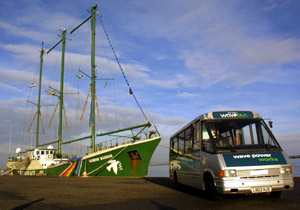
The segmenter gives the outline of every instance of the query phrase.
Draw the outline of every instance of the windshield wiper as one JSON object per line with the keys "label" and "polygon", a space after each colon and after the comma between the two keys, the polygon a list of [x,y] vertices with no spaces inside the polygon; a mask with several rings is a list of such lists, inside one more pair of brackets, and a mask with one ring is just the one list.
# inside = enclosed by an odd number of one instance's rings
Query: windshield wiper
{"label": "windshield wiper", "polygon": [[236,152],[235,148],[229,143],[228,137],[225,137],[221,136],[216,139],[219,139],[226,144],[229,149],[233,152]]}

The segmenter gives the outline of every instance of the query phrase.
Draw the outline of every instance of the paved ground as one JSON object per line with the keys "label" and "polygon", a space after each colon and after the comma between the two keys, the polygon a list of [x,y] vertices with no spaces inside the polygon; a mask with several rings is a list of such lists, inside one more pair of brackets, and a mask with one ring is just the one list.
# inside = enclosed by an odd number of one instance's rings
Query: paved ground
{"label": "paved ground", "polygon": [[265,195],[247,196],[225,196],[222,201],[211,201],[206,199],[202,191],[183,186],[178,189],[175,189],[171,180],[167,178],[149,178],[143,179],[127,178],[104,178],[94,177],[87,178],[73,177],[69,178],[47,177],[4,176],[0,176],[0,210],[13,209],[41,209],[45,210],[52,209],[108,209],[112,210],[119,209],[220,209],[224,210],[229,209],[256,209],[278,209],[282,210],[295,209],[300,209],[300,178],[295,178],[295,189],[292,191],[287,191],[283,192],[281,198],[277,199],[271,198]]}

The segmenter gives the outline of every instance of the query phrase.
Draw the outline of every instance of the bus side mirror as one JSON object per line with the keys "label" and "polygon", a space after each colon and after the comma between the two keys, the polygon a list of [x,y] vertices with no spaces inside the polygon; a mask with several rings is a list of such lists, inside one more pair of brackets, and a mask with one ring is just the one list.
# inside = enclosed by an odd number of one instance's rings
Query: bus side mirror
{"label": "bus side mirror", "polygon": [[271,128],[273,128],[273,121],[268,121],[270,129]]}

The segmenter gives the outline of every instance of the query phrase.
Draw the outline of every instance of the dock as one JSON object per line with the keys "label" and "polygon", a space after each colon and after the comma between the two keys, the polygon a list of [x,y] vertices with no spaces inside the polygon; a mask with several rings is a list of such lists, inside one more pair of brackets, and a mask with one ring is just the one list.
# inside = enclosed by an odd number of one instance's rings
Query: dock
{"label": "dock", "polygon": [[41,176],[37,177],[23,176],[0,176],[0,210],[40,209],[44,210],[53,209],[110,209],[194,209],[257,209],[282,209],[286,210],[291,209],[300,209],[300,178],[295,178],[295,189],[291,191],[284,191],[280,198],[276,199],[265,195],[259,195],[247,196],[243,195],[229,196],[224,196],[222,201],[212,201],[207,199],[203,191],[185,186],[175,188],[172,181],[168,178],[113,178],[91,177],[86,178],[78,177],[65,178]]}

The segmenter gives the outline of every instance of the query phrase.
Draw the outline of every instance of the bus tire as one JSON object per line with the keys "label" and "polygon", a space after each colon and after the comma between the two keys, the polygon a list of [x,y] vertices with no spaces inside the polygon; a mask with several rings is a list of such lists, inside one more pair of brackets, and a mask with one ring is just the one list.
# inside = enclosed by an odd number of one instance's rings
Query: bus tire
{"label": "bus tire", "polygon": [[209,200],[218,201],[222,200],[222,196],[221,195],[217,193],[216,187],[215,187],[213,178],[209,175],[206,175],[205,178],[205,194]]}
{"label": "bus tire", "polygon": [[281,192],[283,191],[273,191],[275,192],[271,192],[270,195],[272,198],[279,198],[281,196]]}

